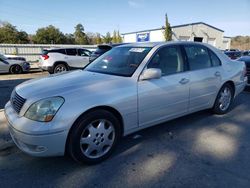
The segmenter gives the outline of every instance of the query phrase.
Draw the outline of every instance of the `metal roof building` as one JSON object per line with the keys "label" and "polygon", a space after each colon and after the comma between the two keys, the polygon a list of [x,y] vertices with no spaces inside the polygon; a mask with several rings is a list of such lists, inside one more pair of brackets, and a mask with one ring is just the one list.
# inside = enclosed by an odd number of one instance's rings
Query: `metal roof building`
{"label": "metal roof building", "polygon": [[[197,23],[184,24],[182,25],[172,26],[172,40],[177,41],[191,41],[202,42],[210,44],[220,49],[230,49],[231,39],[230,37],[224,37],[224,31],[220,29],[210,25],[203,22],[195,22]],[[158,28],[156,29],[152,29],[134,32],[124,33],[122,34],[123,40],[123,42],[127,43],[136,42],[158,42],[165,41],[164,36],[164,28]]]}

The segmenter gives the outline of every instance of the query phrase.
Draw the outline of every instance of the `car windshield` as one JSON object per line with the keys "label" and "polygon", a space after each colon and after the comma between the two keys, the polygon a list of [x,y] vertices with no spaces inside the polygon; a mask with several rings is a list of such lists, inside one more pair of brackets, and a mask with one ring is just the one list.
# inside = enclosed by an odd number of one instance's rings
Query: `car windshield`
{"label": "car windshield", "polygon": [[130,77],[135,71],[145,57],[151,49],[152,48],[146,47],[116,47],[109,51],[89,65],[85,70],[93,72],[95,72],[114,75]]}

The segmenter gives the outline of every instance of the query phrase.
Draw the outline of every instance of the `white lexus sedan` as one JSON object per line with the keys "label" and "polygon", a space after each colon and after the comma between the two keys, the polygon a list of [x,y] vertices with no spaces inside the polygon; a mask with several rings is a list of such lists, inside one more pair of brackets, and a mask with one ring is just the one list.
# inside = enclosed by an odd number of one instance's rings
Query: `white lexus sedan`
{"label": "white lexus sedan", "polygon": [[245,63],[232,61],[219,50],[207,44],[188,42],[169,42],[167,43],[144,43],[128,44],[114,48],[98,58],[83,70],[58,74],[44,78],[31,80],[18,85],[11,94],[11,98],[5,107],[5,114],[9,124],[10,133],[17,146],[24,152],[34,156],[59,156],[67,153],[71,155],[74,160],[91,164],[100,162],[105,159],[111,154],[121,137],[142,129],[148,127],[201,110],[210,109],[217,114],[224,114],[229,111],[234,98],[244,89],[247,81]]}

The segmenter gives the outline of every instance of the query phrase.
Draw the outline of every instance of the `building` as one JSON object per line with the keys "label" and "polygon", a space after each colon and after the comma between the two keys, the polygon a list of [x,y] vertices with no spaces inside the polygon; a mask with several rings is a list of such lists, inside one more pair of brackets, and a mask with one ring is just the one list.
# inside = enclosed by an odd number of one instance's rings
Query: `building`
{"label": "building", "polygon": [[[224,31],[208,24],[201,22],[196,23],[185,24],[183,25],[172,26],[172,40],[177,41],[191,41],[202,42],[210,44],[218,48],[223,50],[228,49],[230,49],[231,39],[230,37],[224,37]],[[153,29],[141,31],[125,33],[122,34],[123,40],[123,42],[127,43],[138,42],[158,42],[165,41],[164,36],[163,34],[164,30],[163,28],[156,28],[158,29]]]}

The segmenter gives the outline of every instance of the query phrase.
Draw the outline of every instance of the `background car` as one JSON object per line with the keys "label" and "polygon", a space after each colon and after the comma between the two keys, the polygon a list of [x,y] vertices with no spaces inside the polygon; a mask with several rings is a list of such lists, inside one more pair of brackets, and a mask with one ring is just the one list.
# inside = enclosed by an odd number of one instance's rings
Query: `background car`
{"label": "background car", "polygon": [[245,87],[247,79],[245,73],[245,63],[233,61],[228,58],[219,50],[207,44],[191,42],[169,42],[167,43],[139,43],[120,46],[112,49],[90,64],[83,70],[75,71],[25,82],[15,88],[11,95],[10,101],[5,105],[5,115],[8,120],[10,133],[17,146],[23,151],[34,156],[59,156],[68,153],[74,160],[91,164],[100,162],[110,156],[121,136],[125,136],[145,128],[201,110],[209,109],[216,114],[224,114],[229,111],[234,99]]}
{"label": "background car", "polygon": [[224,53],[230,58],[233,60],[234,60],[242,56],[242,52],[240,51],[225,51]]}
{"label": "background car", "polygon": [[43,50],[43,52],[39,59],[39,66],[42,70],[46,70],[51,74],[76,69],[81,69],[85,67],[85,66],[89,64],[89,59],[91,52],[89,50],[81,48],[58,48],[54,49],[51,49]]}
{"label": "background car", "polygon": [[104,44],[98,45],[97,49],[93,52],[91,53],[90,58],[90,62],[94,61],[94,60],[103,54],[110,50],[114,47],[126,44],[128,43],[118,43],[116,44]]}
{"label": "background car", "polygon": [[241,61],[245,62],[246,66],[246,73],[248,78],[247,87],[249,87],[250,85],[250,56],[243,56],[239,58],[238,57],[237,61]]}
{"label": "background car", "polygon": [[29,71],[30,67],[30,64],[23,59],[24,60],[9,59],[5,56],[2,54],[0,54],[0,73],[7,73],[16,74]]}
{"label": "background car", "polygon": [[242,52],[243,56],[250,56],[250,51],[246,50],[247,51],[243,51],[243,54]]}

